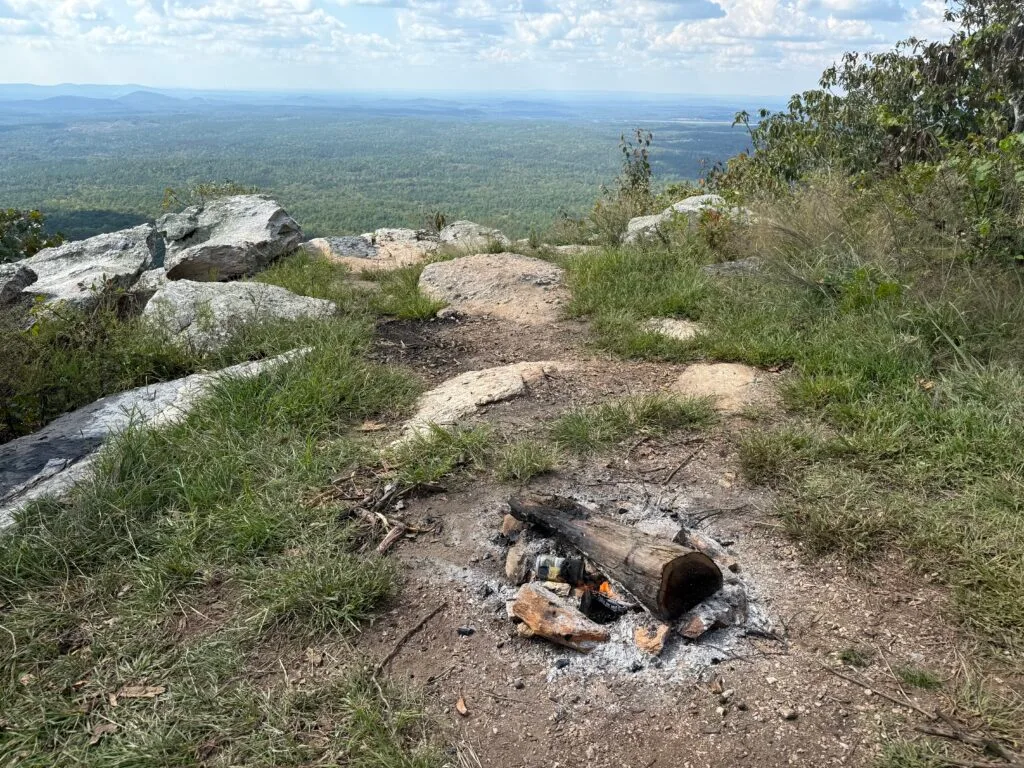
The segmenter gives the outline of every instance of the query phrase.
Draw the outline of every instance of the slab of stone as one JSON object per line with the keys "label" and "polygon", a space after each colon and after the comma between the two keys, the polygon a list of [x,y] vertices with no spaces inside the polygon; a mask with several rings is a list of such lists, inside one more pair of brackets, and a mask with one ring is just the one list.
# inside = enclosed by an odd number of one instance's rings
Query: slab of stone
{"label": "slab of stone", "polygon": [[281,287],[254,282],[210,283],[185,280],[168,281],[155,292],[142,313],[166,330],[173,340],[201,351],[210,351],[223,346],[242,325],[269,319],[293,320],[310,317],[326,318],[336,311],[336,305],[330,301],[297,295]]}
{"label": "slab of stone", "polygon": [[56,247],[44,249],[20,264],[36,274],[38,278],[24,289],[26,293],[44,297],[47,303],[63,302],[75,307],[85,309],[95,306],[103,295],[128,289],[134,284],[142,272],[153,267],[160,258],[161,250],[160,241],[153,227],[147,224],[118,232],[100,235],[85,240],[68,242]]}
{"label": "slab of stone", "polygon": [[439,238],[421,230],[387,228],[356,236],[311,239],[302,245],[303,250],[310,254],[344,264],[355,272],[368,271],[387,271],[421,263],[440,248]]}
{"label": "slab of stone", "polygon": [[531,385],[558,371],[570,368],[569,364],[556,361],[526,362],[464,373],[423,394],[418,401],[416,414],[406,423],[403,432],[403,440],[419,434],[428,433],[432,426],[451,427],[476,412],[478,408],[488,404],[504,401],[525,394]]}
{"label": "slab of stone", "polygon": [[687,320],[672,318],[652,318],[643,325],[645,331],[666,336],[679,341],[686,341],[692,339],[703,331],[703,327],[698,323]]}
{"label": "slab of stone", "polygon": [[473,255],[427,265],[421,275],[419,285],[421,291],[428,297],[446,302],[454,312],[470,316],[484,315],[511,320],[528,325],[545,324],[557,321],[570,297],[563,283],[564,272],[560,267],[542,260],[511,253]]}
{"label": "slab of stone", "polygon": [[24,289],[36,281],[38,277],[34,271],[22,263],[10,263],[8,264],[0,264],[0,307],[8,306],[17,302],[22,299]]}
{"label": "slab of stone", "polygon": [[505,248],[510,245],[509,239],[499,230],[487,227],[465,220],[461,220],[444,227],[439,234],[440,241],[447,246],[457,248],[467,253],[473,253],[490,250],[495,242]]}
{"label": "slab of stone", "polygon": [[736,413],[747,407],[771,405],[777,401],[776,392],[770,380],[770,375],[756,368],[736,363],[697,363],[689,366],[671,387],[671,391],[688,396],[713,397],[715,409],[725,413]]}
{"label": "slab of stone", "polygon": [[685,218],[688,226],[696,225],[705,211],[709,209],[739,214],[738,208],[735,212],[727,209],[725,200],[718,195],[708,194],[689,197],[674,204],[659,214],[632,218],[629,222],[623,239],[624,243],[632,243],[655,237],[659,234],[662,226],[680,216]]}
{"label": "slab of stone", "polygon": [[260,195],[239,195],[211,200],[202,205],[190,207],[179,213],[166,214],[157,223],[157,229],[166,242],[166,255],[163,263],[171,280],[217,281],[233,279],[254,274],[282,256],[295,250],[302,241],[301,229],[295,220],[273,200]]}
{"label": "slab of stone", "polygon": [[95,460],[107,439],[132,425],[155,427],[171,423],[185,416],[216,381],[226,378],[250,378],[271,370],[309,350],[300,350],[273,358],[233,366],[218,372],[197,374],[173,381],[146,386],[104,398],[55,420],[38,432],[15,440],[0,446],[0,529],[10,524],[12,515],[33,500],[46,496],[61,496],[90,475]]}

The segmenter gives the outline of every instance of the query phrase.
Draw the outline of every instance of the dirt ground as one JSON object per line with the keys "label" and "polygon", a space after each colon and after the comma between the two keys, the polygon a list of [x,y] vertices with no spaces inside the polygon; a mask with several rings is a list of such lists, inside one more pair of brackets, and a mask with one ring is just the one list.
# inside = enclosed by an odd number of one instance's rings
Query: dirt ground
{"label": "dirt ground", "polygon": [[[870,765],[877,757],[880,739],[911,729],[921,716],[878,693],[929,708],[929,694],[901,686],[893,670],[911,664],[952,676],[961,637],[941,619],[943,597],[890,562],[856,573],[836,562],[808,558],[780,529],[770,494],[744,486],[736,467],[735,437],[757,425],[739,416],[727,416],[712,431],[636,441],[530,482],[530,490],[568,495],[618,511],[624,521],[649,532],[669,535],[683,523],[727,543],[766,631],[715,631],[693,643],[675,635],[659,658],[641,654],[623,637],[614,636],[607,649],[587,656],[540,640],[520,638],[506,613],[505,598],[515,590],[505,579],[506,542],[498,532],[514,487],[480,476],[440,494],[407,500],[402,519],[415,526],[438,527],[438,532],[403,540],[392,552],[405,564],[405,588],[392,610],[365,632],[356,645],[380,658],[399,648],[387,668],[392,677],[421,690],[432,715],[451,726],[456,765],[505,766],[677,767]],[[465,317],[421,323],[382,323],[376,355],[417,370],[431,386],[462,372],[526,360],[576,361],[576,366],[532,386],[525,396],[482,408],[477,416],[514,435],[541,435],[552,418],[573,406],[668,389],[685,367],[607,359],[590,347],[586,324],[574,321],[522,326],[508,320]],[[839,665],[838,656],[855,648],[868,662],[861,668]],[[442,609],[407,639],[406,634],[441,603]],[[832,673],[829,668],[866,683],[872,690]],[[461,697],[468,714],[455,711]],[[343,649],[328,654],[344,660]]]}

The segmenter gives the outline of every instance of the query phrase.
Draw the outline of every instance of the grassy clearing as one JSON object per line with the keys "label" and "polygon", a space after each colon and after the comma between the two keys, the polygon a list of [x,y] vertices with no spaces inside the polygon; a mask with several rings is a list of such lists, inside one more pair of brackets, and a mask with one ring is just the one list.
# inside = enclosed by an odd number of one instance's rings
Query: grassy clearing
{"label": "grassy clearing", "polygon": [[[305,684],[288,683],[280,677],[281,664],[291,667],[309,644],[338,641],[395,593],[397,574],[391,561],[366,554],[365,530],[340,520],[335,509],[309,509],[300,501],[344,470],[377,463],[376,451],[351,428],[365,419],[393,420],[408,408],[419,389],[406,375],[366,361],[374,320],[344,284],[339,269],[294,256],[260,278],[332,300],[349,299],[342,314],[327,321],[263,324],[244,329],[225,354],[260,356],[299,346],[314,346],[313,353],[249,381],[223,381],[185,421],[159,430],[129,430],[102,455],[95,479],[79,487],[65,502],[40,502],[20,512],[0,551],[0,765],[283,765],[330,764],[425,767],[441,763],[417,707],[389,686],[382,692],[355,668],[336,675],[308,672]],[[457,462],[416,472],[436,478]]]}
{"label": "grassy clearing", "polygon": [[[762,275],[713,278],[700,272],[701,263],[717,260],[716,251],[697,236],[684,237],[669,247],[614,251],[568,260],[575,312],[593,317],[600,344],[625,355],[683,362],[699,358],[790,368],[782,394],[789,409],[802,418],[779,425],[763,424],[742,437],[739,458],[746,479],[783,490],[782,512],[791,532],[817,551],[866,558],[886,549],[899,549],[910,564],[949,583],[957,618],[995,643],[1014,646],[1024,626],[1024,467],[1019,448],[1024,438],[1024,375],[1018,365],[1024,351],[1024,281],[1013,267],[970,265],[944,249],[944,242],[886,200],[827,186],[817,186],[762,213],[763,225],[729,234],[729,255],[757,253],[762,259]],[[640,321],[656,314],[698,319],[707,331],[684,343],[653,339],[639,330]]]}
{"label": "grassy clearing", "polygon": [[714,412],[709,400],[702,398],[687,398],[662,395],[646,395],[574,410],[560,417],[551,427],[551,438],[556,445],[572,453],[586,455],[607,447],[628,437],[640,434],[662,434],[671,430],[704,427],[714,421]]}

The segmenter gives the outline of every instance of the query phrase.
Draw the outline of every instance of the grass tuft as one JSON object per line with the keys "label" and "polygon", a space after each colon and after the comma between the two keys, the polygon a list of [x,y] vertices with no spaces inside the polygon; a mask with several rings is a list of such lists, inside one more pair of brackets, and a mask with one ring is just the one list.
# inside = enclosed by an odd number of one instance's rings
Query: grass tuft
{"label": "grass tuft", "polygon": [[560,458],[558,448],[546,442],[530,439],[524,439],[507,445],[502,449],[498,458],[496,473],[499,479],[505,482],[525,483],[534,477],[554,471],[558,466]]}
{"label": "grass tuft", "polygon": [[627,398],[619,401],[571,411],[562,416],[551,426],[551,437],[558,446],[573,453],[582,455],[589,454],[637,434],[661,434],[673,430],[704,427],[714,421],[714,411],[708,398],[689,398],[657,394]]}

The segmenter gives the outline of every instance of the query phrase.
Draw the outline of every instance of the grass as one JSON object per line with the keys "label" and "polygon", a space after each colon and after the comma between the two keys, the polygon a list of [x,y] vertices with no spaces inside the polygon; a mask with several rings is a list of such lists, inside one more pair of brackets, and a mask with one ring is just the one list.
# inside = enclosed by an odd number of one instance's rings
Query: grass
{"label": "grass", "polygon": [[[820,184],[762,212],[762,224],[729,236],[728,255],[759,254],[762,274],[711,279],[700,267],[723,256],[698,235],[683,236],[668,245],[618,249],[567,260],[575,314],[591,316],[600,346],[625,356],[681,362],[706,359],[786,369],[782,394],[791,419],[759,423],[739,440],[740,465],[747,482],[772,486],[782,492],[781,511],[789,531],[816,552],[838,552],[859,560],[892,549],[902,552],[910,565],[947,582],[954,616],[989,641],[1014,647],[1024,628],[1024,467],[1018,448],[1024,438],[1024,376],[1019,365],[1024,343],[1024,281],[1015,269],[968,263],[946,250],[945,240],[894,209],[886,199]],[[706,331],[683,343],[653,337],[639,326],[650,315],[698,319]],[[587,430],[570,427],[572,420],[561,427],[580,446],[587,444]]]}
{"label": "grass", "polygon": [[[441,760],[418,707],[390,685],[380,690],[351,663],[335,674],[306,673],[300,686],[282,676],[309,644],[339,643],[395,593],[398,575],[392,561],[370,554],[365,529],[340,519],[336,510],[306,507],[301,501],[343,471],[377,463],[376,450],[352,428],[366,419],[392,420],[407,411],[419,389],[405,374],[367,361],[374,320],[363,298],[351,295],[338,269],[295,256],[270,269],[261,279],[344,303],[341,315],[327,320],[261,324],[243,329],[224,354],[259,357],[298,346],[312,346],[313,352],[251,380],[222,381],[185,420],[158,430],[131,429],[107,446],[94,476],[63,502],[41,501],[20,512],[0,551],[0,765],[278,765],[437,766]],[[437,479],[460,464],[454,447],[445,454],[434,440],[432,453],[446,461],[410,460],[398,473]],[[133,699],[131,688],[149,688],[151,695]],[[471,440],[450,440],[467,451]]]}
{"label": "grass", "polygon": [[904,684],[925,690],[935,690],[942,687],[942,679],[934,673],[926,669],[915,666],[900,666],[895,669],[895,673]]}
{"label": "grass", "polygon": [[572,453],[583,455],[595,452],[636,434],[660,434],[672,430],[703,427],[714,421],[714,410],[706,398],[674,397],[660,394],[634,397],[590,407],[576,409],[560,417],[551,427],[550,434],[555,444]]}
{"label": "grass", "polygon": [[490,429],[483,427],[456,427],[449,429],[431,424],[426,430],[418,432],[385,452],[385,462],[393,468],[394,480],[401,486],[413,487],[435,483],[442,478],[463,470],[483,468],[491,455],[493,446],[493,436]]}
{"label": "grass", "polygon": [[560,454],[556,447],[547,442],[533,439],[523,439],[508,444],[501,451],[497,461],[496,474],[499,480],[506,482],[525,483],[537,476],[554,471],[560,462]]}
{"label": "grass", "polygon": [[371,305],[376,312],[405,320],[425,320],[433,317],[438,311],[446,306],[445,302],[428,298],[419,289],[419,280],[424,265],[414,265],[387,272],[366,273],[380,288],[380,292],[372,298]]}

